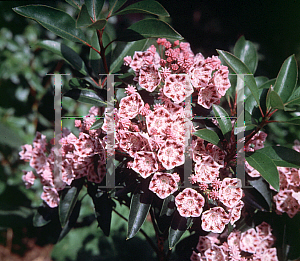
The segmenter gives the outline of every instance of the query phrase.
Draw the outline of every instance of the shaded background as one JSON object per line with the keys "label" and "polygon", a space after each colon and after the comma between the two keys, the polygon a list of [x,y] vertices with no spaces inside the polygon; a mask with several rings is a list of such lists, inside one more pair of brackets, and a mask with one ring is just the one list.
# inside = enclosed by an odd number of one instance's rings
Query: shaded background
{"label": "shaded background", "polygon": [[[87,57],[87,48],[58,38],[35,22],[18,15],[12,11],[13,7],[28,4],[45,4],[72,12],[63,1],[0,1],[0,162],[0,260],[33,260],[38,257],[46,257],[41,260],[49,260],[49,253],[53,250],[52,260],[88,260],[118,260],[132,260],[132,254],[137,253],[133,260],[154,260],[151,250],[147,249],[146,243],[143,238],[135,238],[125,243],[126,231],[125,223],[118,219],[114,219],[115,226],[111,240],[107,240],[96,226],[75,229],[73,233],[52,250],[56,237],[55,227],[34,228],[32,224],[33,208],[39,207],[41,190],[37,184],[32,190],[26,190],[21,179],[25,165],[17,158],[22,144],[31,143],[37,130],[51,137],[54,125],[53,96],[51,78],[45,75],[56,70],[65,73],[73,73],[72,69],[46,50],[37,50],[31,47],[38,39],[48,39],[62,41],[80,53],[82,57]],[[194,53],[201,52],[205,57],[217,54],[216,49],[232,51],[234,45],[240,36],[244,35],[246,39],[255,43],[259,53],[259,61],[256,76],[276,77],[282,63],[290,54],[295,54],[298,62],[300,58],[300,1],[213,1],[200,1],[158,0],[170,14],[169,23],[190,43]],[[267,139],[270,144],[292,144],[294,139],[300,139],[299,129],[293,126],[275,125],[265,130],[271,133]],[[132,23],[140,19],[141,15],[119,16],[115,24],[116,33]],[[64,110],[81,115],[86,115],[87,107],[66,101]],[[91,202],[87,201],[83,215],[90,218],[93,211]],[[144,249],[145,256],[135,252],[136,248]],[[151,235],[151,226],[146,224],[145,228]],[[284,112],[277,117],[285,117]],[[88,218],[79,222],[89,222]],[[127,5],[137,1],[128,1]],[[128,215],[124,209],[124,216]],[[187,259],[191,253],[186,254]]]}

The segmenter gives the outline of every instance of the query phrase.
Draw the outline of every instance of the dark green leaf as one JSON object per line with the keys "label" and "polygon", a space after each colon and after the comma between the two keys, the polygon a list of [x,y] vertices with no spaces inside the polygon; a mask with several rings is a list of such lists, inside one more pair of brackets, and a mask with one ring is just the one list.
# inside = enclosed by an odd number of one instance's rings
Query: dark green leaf
{"label": "dark green leaf", "polygon": [[236,74],[247,74],[244,76],[239,76],[237,77],[242,77],[247,87],[249,88],[257,103],[258,105],[259,103],[259,92],[254,77],[251,72],[245,64],[239,59],[230,53],[225,51],[217,50],[218,53],[233,70]]}
{"label": "dark green leaf", "polygon": [[103,29],[107,22],[106,19],[100,19],[98,20],[89,26],[89,28],[93,28],[97,30],[99,30]]}
{"label": "dark green leaf", "polygon": [[229,116],[225,110],[221,107],[217,105],[213,104],[213,110],[218,122],[222,132],[227,141],[229,142],[230,140],[232,128],[231,120]]}
{"label": "dark green leaf", "polygon": [[0,122],[0,134],[1,132],[0,139],[0,144],[5,145],[9,145],[7,146],[15,148],[17,149],[21,149],[21,146],[25,143],[17,133],[15,129],[7,125]]}
{"label": "dark green leaf", "polygon": [[260,87],[261,86],[265,83],[269,81],[270,80],[266,77],[262,76],[258,76],[256,77],[255,78],[256,83],[259,89]]}
{"label": "dark green leaf", "polygon": [[80,10],[81,8],[81,3],[80,2],[82,1],[78,0],[64,0],[72,6]]}
{"label": "dark green leaf", "polygon": [[87,8],[87,10],[90,16],[93,20],[95,22],[100,16],[101,11],[103,7],[105,1],[103,0],[85,0],[85,4]]}
{"label": "dark green leaf", "polygon": [[12,9],[19,14],[32,19],[40,23],[44,27],[49,30],[61,37],[75,42],[79,42],[84,44],[88,43],[84,34],[80,28],[76,28],[76,22],[71,16],[66,13],[62,11],[48,6],[42,5],[29,5],[25,6],[21,6]]}
{"label": "dark green leaf", "polygon": [[189,217],[188,218],[180,216],[178,212],[179,211],[176,211],[172,221],[169,233],[168,242],[169,240],[169,248],[170,250],[177,244],[181,237],[187,229],[191,227],[193,222],[193,218]]}
{"label": "dark green leaf", "polygon": [[87,8],[85,4],[83,4],[79,14],[76,21],[76,27],[86,27],[92,24],[92,22],[90,18],[90,16],[88,12]]}
{"label": "dark green leaf", "polygon": [[285,167],[300,168],[300,153],[292,149],[281,146],[269,146],[258,150],[256,151],[267,155],[273,160],[276,166]]}
{"label": "dark green leaf", "polygon": [[77,179],[72,182],[72,187],[69,189],[67,188],[63,190],[60,197],[59,210],[59,216],[60,222],[62,227],[64,227],[70,217],[77,200],[79,193],[83,185],[83,180],[81,179]]}
{"label": "dark green leaf", "polygon": [[122,66],[124,62],[124,57],[127,56],[133,56],[136,50],[142,51],[145,50],[148,45],[149,41],[149,39],[145,39],[143,40],[138,41],[134,42],[128,42],[124,48],[122,48],[122,52],[115,55],[114,56],[113,62],[110,67],[110,73],[115,73],[120,71]]}
{"label": "dark green leaf", "polygon": [[127,239],[133,238],[140,229],[144,222],[147,216],[151,206],[152,198],[152,194],[138,192],[132,196],[130,207],[130,211],[129,215],[128,224]]}
{"label": "dark green leaf", "polygon": [[152,18],[148,18],[150,19],[144,19],[135,23],[123,31],[116,40],[117,41],[127,41],[125,42],[135,41],[147,38],[165,38],[175,40],[182,40],[183,38],[180,34],[173,29],[170,25],[163,21],[158,19]]}
{"label": "dark green leaf", "polygon": [[81,58],[74,50],[67,46],[58,42],[53,41],[49,40],[46,40],[39,42],[35,45],[38,47],[44,48],[60,56],[77,70],[84,75],[88,75],[88,71],[85,65],[83,60]]}
{"label": "dark green leaf", "polygon": [[78,217],[79,217],[81,205],[81,201],[77,201],[69,218],[62,230],[59,236],[58,241],[58,242],[62,240],[76,224],[77,222]]}
{"label": "dark green leaf", "polygon": [[284,109],[284,106],[282,101],[278,94],[274,91],[271,90],[269,93],[268,92],[266,104],[267,108],[279,109],[282,110]]}
{"label": "dark green leaf", "polygon": [[247,40],[246,41],[244,36],[243,36],[239,38],[234,47],[234,55],[240,59],[249,69],[253,74],[255,73],[257,66],[258,61],[258,57],[256,49],[253,43]]}
{"label": "dark green leaf", "polygon": [[262,177],[260,177],[260,178],[252,180],[248,180],[249,183],[263,196],[269,207],[270,210],[272,207],[272,194],[269,187],[265,181],[264,181]]}
{"label": "dark green leaf", "polygon": [[36,210],[36,211],[33,218],[33,226],[37,227],[41,227],[49,223],[57,213],[57,208],[50,208],[49,206],[43,205]]}
{"label": "dark green leaf", "polygon": [[257,88],[261,89],[269,89],[270,87],[275,85],[276,79],[273,79],[269,80],[265,82]]}
{"label": "dark green leaf", "polygon": [[106,98],[101,97],[96,94],[95,92],[88,90],[73,89],[69,91],[63,96],[69,97],[75,100],[85,103],[95,105],[93,106],[106,107],[107,105]]}
{"label": "dark green leaf", "polygon": [[172,195],[168,196],[168,197],[164,199],[162,207],[160,212],[160,216],[167,215],[167,216],[171,216],[173,214],[176,209],[175,204],[175,197]]}
{"label": "dark green leaf", "polygon": [[101,119],[97,119],[90,128],[90,130],[95,130],[101,128],[103,124],[104,120],[105,119],[99,118]]}
{"label": "dark green leaf", "polygon": [[218,135],[213,131],[208,129],[201,129],[197,131],[192,134],[203,139],[215,145],[218,145],[220,140]]}
{"label": "dark green leaf", "polygon": [[284,121],[277,121],[280,122],[290,124],[296,125],[300,125],[300,117],[295,117],[288,120]]}
{"label": "dark green leaf", "polygon": [[116,13],[113,14],[116,15],[120,15],[134,13],[143,13],[155,15],[160,16],[169,16],[169,14],[161,4],[155,1],[151,0],[145,0],[133,4],[127,7]]}
{"label": "dark green leaf", "polygon": [[299,87],[296,89],[295,90],[289,99],[288,102],[287,102],[284,104],[291,105],[300,105],[300,87]]}
{"label": "dark green leaf", "polygon": [[252,188],[243,188],[243,191],[245,195],[242,200],[245,204],[246,205],[263,212],[269,212],[270,210],[270,208],[267,202],[260,192]]}
{"label": "dark green leaf", "polygon": [[293,92],[295,88],[297,82],[298,72],[297,63],[294,55],[292,55],[285,60],[278,74],[276,82],[274,86],[274,91],[279,95],[283,102],[284,103],[287,101]]}
{"label": "dark green leaf", "polygon": [[112,14],[118,11],[127,1],[128,0],[109,0],[109,13]]}
{"label": "dark green leaf", "polygon": [[259,149],[253,153],[246,153],[246,159],[249,164],[258,171],[265,180],[277,191],[279,191],[279,174],[276,166],[272,159],[266,154],[262,153]]}

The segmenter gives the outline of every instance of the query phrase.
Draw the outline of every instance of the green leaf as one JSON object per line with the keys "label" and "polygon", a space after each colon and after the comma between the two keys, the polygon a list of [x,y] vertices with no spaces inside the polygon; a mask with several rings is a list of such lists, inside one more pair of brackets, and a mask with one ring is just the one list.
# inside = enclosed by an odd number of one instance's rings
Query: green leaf
{"label": "green leaf", "polygon": [[109,12],[112,16],[113,13],[118,11],[127,1],[128,0],[109,0]]}
{"label": "green leaf", "polygon": [[256,84],[255,79],[251,72],[245,64],[239,59],[230,53],[225,51],[220,50],[216,50],[219,54],[233,71],[237,74],[248,74],[250,75],[246,75],[241,79],[243,79],[247,87],[249,88],[257,103],[258,105],[259,103],[259,93],[258,88]]}
{"label": "green leaf", "polygon": [[37,227],[41,227],[44,226],[50,222],[51,222],[54,216],[57,215],[57,208],[50,208],[49,206],[43,205],[39,207],[38,208],[35,213],[33,219],[33,226]]}
{"label": "green leaf", "polygon": [[116,59],[113,59],[114,62],[111,64],[110,69],[110,73],[115,73],[121,70],[121,68],[124,62],[124,60],[123,60],[125,56],[133,56],[136,50],[142,51],[145,50],[148,45],[149,41],[149,39],[145,39],[143,40],[138,41],[134,42],[131,42],[127,43],[125,47],[123,48],[121,53],[118,53],[112,56]]}
{"label": "green leaf", "polygon": [[256,77],[255,78],[256,83],[259,89],[260,87],[261,86],[265,83],[269,81],[270,80],[266,77],[262,76],[258,76]]}
{"label": "green leaf", "polygon": [[175,203],[175,199],[174,195],[170,194],[172,195],[170,195],[166,198],[164,199],[162,207],[160,212],[160,216],[166,215],[167,216],[171,216],[174,212],[176,210]]}
{"label": "green leaf", "polygon": [[88,12],[87,8],[85,4],[83,4],[79,14],[76,21],[76,27],[86,27],[92,24],[92,22],[90,18],[90,16]]}
{"label": "green leaf", "polygon": [[49,40],[46,40],[39,42],[35,45],[38,47],[44,48],[60,56],[77,70],[84,75],[88,75],[88,71],[84,63],[84,62],[81,58],[74,50],[67,46],[58,42],[53,41]]}
{"label": "green leaf", "polygon": [[105,1],[103,0],[85,0],[85,4],[87,8],[87,10],[90,16],[93,20],[95,22],[100,16],[101,11],[103,7]]}
{"label": "green leaf", "polygon": [[187,229],[191,227],[193,222],[193,218],[189,217],[188,218],[180,216],[178,212],[177,210],[172,220],[171,226],[169,231],[169,235],[168,239],[169,243],[169,248],[170,250],[177,244],[181,237]]}
{"label": "green leaf", "polygon": [[270,87],[275,85],[276,79],[273,79],[269,80],[265,82],[257,88],[261,89],[269,89]]}
{"label": "green leaf", "polygon": [[77,200],[79,193],[83,185],[83,180],[81,179],[77,179],[72,182],[72,187],[69,189],[64,189],[61,194],[60,198],[59,209],[59,216],[60,222],[62,227],[64,227],[70,217]]}
{"label": "green leaf", "polygon": [[270,190],[268,185],[267,184],[263,179],[261,176],[260,178],[252,180],[248,180],[249,183],[263,196],[269,207],[270,210],[272,207],[272,194]]}
{"label": "green leaf", "polygon": [[77,201],[69,218],[62,230],[59,236],[58,241],[58,242],[62,240],[76,224],[77,222],[78,217],[79,217],[81,205],[81,201]]}
{"label": "green leaf", "polygon": [[72,6],[80,10],[81,8],[81,3],[80,2],[82,1],[78,0],[64,0]]}
{"label": "green leaf", "polygon": [[145,0],[133,4],[127,7],[116,13],[113,14],[116,15],[121,15],[133,13],[143,13],[155,15],[160,16],[164,16],[168,17],[170,16],[169,14],[161,4],[156,1],[150,0]]}
{"label": "green leaf", "polygon": [[244,36],[243,36],[239,38],[234,47],[234,55],[240,59],[249,69],[254,75],[255,72],[257,67],[258,61],[258,57],[256,49],[254,45],[251,41],[247,41]]}
{"label": "green leaf", "polygon": [[197,131],[192,134],[203,139],[215,145],[218,145],[220,141],[219,137],[214,131],[207,129],[201,129]]}
{"label": "green leaf", "polygon": [[42,5],[29,5],[23,6],[13,8],[13,10],[19,14],[32,19],[36,21],[42,25],[42,26],[51,31],[59,36],[68,40],[85,44],[89,43],[88,42],[84,34],[80,28],[76,28],[76,22],[71,16],[66,13],[62,11],[48,6]]}
{"label": "green leaf", "polygon": [[256,151],[267,155],[272,159],[276,166],[285,167],[300,168],[300,153],[292,149],[286,147],[280,146],[268,146],[263,148]]}
{"label": "green leaf", "polygon": [[100,30],[104,28],[107,22],[106,19],[100,19],[98,20],[89,26],[89,28],[93,28],[97,30]]}
{"label": "green leaf", "polygon": [[183,38],[180,34],[173,29],[170,25],[163,21],[158,19],[152,18],[148,18],[150,19],[144,19],[135,23],[123,31],[116,40],[117,41],[127,41],[125,42],[135,41],[147,38],[165,38],[175,40],[182,40]]}
{"label": "green leaf", "polygon": [[270,210],[270,208],[267,202],[263,196],[260,192],[252,188],[243,188],[243,191],[245,195],[243,198],[244,203],[248,206],[254,207],[253,208],[263,212],[269,212]]}
{"label": "green leaf", "polygon": [[283,102],[282,101],[278,94],[274,91],[270,91],[267,96],[267,99],[266,104],[267,108],[270,108],[283,110],[284,108]]}
{"label": "green leaf", "polygon": [[99,96],[94,92],[90,90],[83,90],[77,89],[73,89],[64,94],[64,96],[69,97],[75,100],[85,103],[95,105],[93,106],[106,107],[107,105],[106,98],[101,97]]}
{"label": "green leaf", "polygon": [[103,124],[104,120],[105,119],[101,118],[97,120],[96,120],[90,128],[90,130],[95,130],[101,128]]}
{"label": "green leaf", "polygon": [[222,132],[224,136],[228,142],[230,141],[232,128],[231,120],[229,116],[225,110],[221,107],[217,105],[213,104],[213,110],[218,122]]}
{"label": "green leaf", "polygon": [[300,125],[300,117],[295,117],[288,120],[284,121],[277,121],[280,122],[290,124],[296,125]]}
{"label": "green leaf", "polygon": [[293,92],[295,88],[297,82],[298,72],[297,63],[294,55],[292,55],[285,60],[278,74],[276,82],[274,86],[274,91],[279,95],[283,102],[284,103],[287,101]]}
{"label": "green leaf", "polygon": [[149,197],[149,194],[146,195],[140,192],[133,195],[131,200],[129,217],[128,222],[128,226],[127,239],[133,238],[140,229],[144,222],[147,216],[151,206],[152,198],[153,197]]}
{"label": "green leaf", "polygon": [[0,123],[0,134],[1,132],[0,139],[0,144],[9,146],[10,147],[17,149],[21,149],[21,147],[24,143],[23,139],[19,136],[15,129],[11,127],[6,124],[3,124],[1,121]]}
{"label": "green leaf", "polygon": [[285,103],[285,105],[300,105],[300,87],[299,87],[296,89],[295,90],[289,99],[288,102]]}
{"label": "green leaf", "polygon": [[277,191],[279,191],[279,174],[276,166],[272,159],[266,154],[262,153],[259,149],[253,153],[246,153],[246,159],[249,164],[258,171],[265,180]]}

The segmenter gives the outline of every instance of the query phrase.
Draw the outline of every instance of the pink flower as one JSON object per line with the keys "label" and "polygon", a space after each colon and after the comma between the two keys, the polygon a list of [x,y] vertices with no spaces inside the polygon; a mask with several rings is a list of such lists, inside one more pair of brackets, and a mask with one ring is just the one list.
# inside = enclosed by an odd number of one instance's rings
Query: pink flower
{"label": "pink flower", "polygon": [[245,162],[245,170],[249,176],[253,177],[254,178],[259,177],[261,176],[259,172],[255,169],[246,161]]}
{"label": "pink flower", "polygon": [[178,181],[177,177],[173,174],[157,172],[153,175],[149,185],[149,189],[155,193],[159,198],[164,199],[170,195],[177,191],[178,187],[177,183]]}
{"label": "pink flower", "polygon": [[197,139],[192,141],[192,150],[193,160],[197,163],[201,163],[202,161],[202,156],[206,150],[203,139],[197,137]]}
{"label": "pink flower", "polygon": [[133,164],[131,168],[142,176],[143,178],[147,178],[148,177],[153,173],[158,170],[158,162],[156,153],[152,152],[138,151],[140,152],[136,152],[134,156],[134,160]]}
{"label": "pink flower", "polygon": [[43,188],[43,192],[41,196],[42,199],[47,203],[49,207],[54,208],[58,206],[60,199],[57,190],[55,188],[51,187],[44,186]]}
{"label": "pink flower", "polygon": [[19,152],[20,159],[29,162],[27,161],[31,161],[30,160],[33,155],[32,145],[26,144],[22,146],[21,145],[22,150],[23,151]]}
{"label": "pink flower", "polygon": [[257,233],[254,228],[252,228],[248,230],[242,233],[241,232],[240,245],[240,249],[246,252],[251,253],[255,253],[261,242]]}
{"label": "pink flower", "polygon": [[45,155],[43,151],[35,149],[33,151],[33,155],[30,161],[30,166],[35,169],[38,174],[40,174],[45,168],[49,166],[49,164],[47,160],[47,156]]}
{"label": "pink flower", "polygon": [[211,78],[212,70],[212,68],[208,66],[203,63],[203,60],[199,59],[191,68],[190,70],[191,80],[192,85],[196,88],[200,88],[205,87],[207,86]]}
{"label": "pink flower", "polygon": [[204,197],[195,190],[190,188],[186,188],[180,193],[175,197],[175,203],[178,211],[181,216],[186,217],[198,217],[200,216],[202,212],[202,208],[204,205],[205,201]]}
{"label": "pink flower", "polygon": [[93,141],[89,135],[85,133],[81,132],[80,131],[79,138],[74,145],[76,150],[75,153],[80,157],[89,157],[94,155],[95,145],[94,146],[95,141]]}
{"label": "pink flower", "polygon": [[36,136],[33,141],[33,147],[36,149],[38,149],[44,152],[46,151],[47,142],[46,138],[47,137],[39,132],[38,133],[37,131]]}
{"label": "pink flower", "polygon": [[227,259],[222,247],[221,246],[213,245],[212,247],[205,251],[204,256],[205,254],[206,261],[226,261]]}
{"label": "pink flower", "polygon": [[228,245],[231,247],[235,246],[239,248],[240,248],[240,240],[241,232],[239,231],[232,231],[228,237],[227,240]]}
{"label": "pink flower", "polygon": [[184,154],[184,145],[179,143],[176,141],[167,139],[164,145],[161,146],[158,152],[158,158],[161,163],[162,163],[163,167],[169,170],[177,166],[179,166],[183,164],[185,159]]}
{"label": "pink flower", "polygon": [[166,96],[171,99],[177,104],[185,100],[186,97],[190,96],[193,92],[193,88],[191,84],[190,85],[190,80],[188,76],[184,74],[170,74],[165,80],[165,84],[163,90],[163,91]]}
{"label": "pink flower", "polygon": [[268,248],[270,249],[266,249],[262,252],[264,253],[254,254],[253,257],[253,261],[278,261],[277,253],[277,249],[275,248]]}
{"label": "pink flower", "polygon": [[228,211],[230,216],[230,222],[232,225],[237,221],[240,219],[241,215],[242,208],[244,207],[244,202],[240,200],[233,208],[227,208]]}
{"label": "pink flower", "polygon": [[147,129],[150,136],[151,135],[166,135],[166,130],[171,122],[172,122],[170,112],[169,114],[168,110],[162,107],[157,108],[159,109],[155,109],[155,111],[146,116]]}
{"label": "pink flower", "polygon": [[22,176],[22,180],[23,180],[25,184],[27,189],[31,187],[33,185],[36,178],[32,171],[27,171],[29,172],[23,171],[24,175]]}
{"label": "pink flower", "polygon": [[146,66],[141,68],[139,72],[139,85],[143,88],[147,90],[149,92],[153,92],[158,85],[159,85],[161,81],[161,77],[159,72],[157,68],[154,67],[154,65],[149,65],[151,66]]}
{"label": "pink flower", "polygon": [[120,102],[119,108],[119,112],[118,116],[121,118],[127,118],[132,119],[137,116],[144,105],[144,103],[140,95],[141,94],[136,93],[129,96],[122,98]]}
{"label": "pink flower", "polygon": [[197,245],[196,248],[199,252],[204,253],[207,249],[211,248],[212,244],[211,240],[206,236],[199,236],[199,240]]}
{"label": "pink flower", "polygon": [[227,67],[225,66],[220,66],[220,69],[214,73],[214,74],[211,80],[213,84],[217,87],[218,93],[222,96],[224,96],[226,92],[230,87],[231,85],[229,80],[228,77],[229,72]]}
{"label": "pink flower", "polygon": [[250,151],[253,152],[256,150],[260,149],[264,147],[264,143],[266,139],[267,135],[267,134],[261,131],[260,131],[252,137],[248,145],[246,146],[245,147],[245,151],[248,152]]}
{"label": "pink flower", "polygon": [[129,66],[131,65],[129,64],[133,61],[132,60],[131,56],[127,56],[125,57],[124,58],[124,65]]}
{"label": "pink flower", "polygon": [[298,152],[300,152],[300,141],[299,140],[295,140],[294,143],[293,149],[297,151]]}
{"label": "pink flower", "polygon": [[219,165],[215,163],[215,162],[211,156],[205,156],[201,162],[195,164],[195,179],[198,181],[196,182],[212,183],[215,179],[219,177],[219,169],[220,169]]}
{"label": "pink flower", "polygon": [[210,109],[213,103],[214,104],[219,104],[220,100],[220,97],[217,89],[213,84],[209,84],[208,86],[199,90],[198,99],[198,104],[202,106],[207,109]]}
{"label": "pink flower", "polygon": [[223,179],[221,187],[219,191],[219,198],[222,203],[227,207],[232,208],[237,205],[238,201],[239,202],[243,195],[241,180],[236,178],[227,178]]}
{"label": "pink flower", "polygon": [[222,207],[215,207],[203,212],[203,213],[201,217],[202,223],[201,228],[205,231],[210,231],[214,233],[222,233],[225,228],[225,225],[229,223],[229,216]]}
{"label": "pink flower", "polygon": [[300,206],[297,200],[292,196],[293,194],[293,190],[280,190],[279,193],[274,196],[273,199],[275,201],[276,205],[276,209],[279,214],[282,213],[286,212],[290,218],[293,218],[300,210]]}

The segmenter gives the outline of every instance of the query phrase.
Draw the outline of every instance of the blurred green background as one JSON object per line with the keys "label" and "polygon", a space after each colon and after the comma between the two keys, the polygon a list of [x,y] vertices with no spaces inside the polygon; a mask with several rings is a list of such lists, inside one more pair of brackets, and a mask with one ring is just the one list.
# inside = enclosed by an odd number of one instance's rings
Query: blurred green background
{"label": "blurred green background", "polygon": [[[32,189],[26,190],[22,180],[22,170],[30,170],[30,166],[19,160],[18,154],[23,144],[31,144],[36,132],[39,131],[46,135],[49,140],[53,137],[54,121],[53,98],[53,79],[47,74],[56,72],[74,75],[72,68],[47,50],[33,48],[38,39],[49,39],[63,42],[79,53],[83,59],[87,59],[88,49],[79,45],[59,38],[33,21],[20,16],[12,11],[13,7],[28,4],[44,4],[62,9],[74,16],[75,10],[63,1],[0,1],[0,162],[0,260],[33,260],[39,256],[47,259],[52,251],[52,260],[155,260],[155,255],[141,234],[126,242],[126,223],[119,217],[113,214],[111,237],[106,238],[94,222],[92,202],[89,197],[84,197],[78,228],[74,229],[58,244],[53,248],[57,235],[53,226],[47,225],[42,228],[34,228],[31,221],[35,210],[41,203],[41,185],[36,183]],[[246,39],[254,42],[259,52],[259,62],[256,76],[266,76],[270,79],[276,77],[282,63],[290,54],[295,54],[298,61],[300,60],[300,21],[298,17],[300,10],[300,1],[189,1],[185,4],[178,0],[168,1],[158,0],[170,14],[170,23],[190,44],[194,53],[201,52],[205,57],[217,54],[216,49],[231,51],[238,38],[243,35]],[[267,143],[284,145],[291,147],[295,139],[300,139],[300,129],[294,125],[271,124],[264,130],[269,134]],[[68,98],[63,98],[63,115],[86,115],[90,106],[79,104]],[[116,34],[126,26],[140,19],[140,15],[116,17],[113,26]],[[177,253],[172,260],[189,260],[190,253]],[[153,230],[150,222],[146,222],[143,229],[153,238]],[[283,112],[275,114],[274,119],[285,120],[290,115]],[[128,209],[118,206],[118,211],[128,218]],[[63,126],[72,128],[73,120],[64,120]],[[62,81],[66,81],[72,76],[64,76]],[[129,4],[137,1],[128,1]]]}

